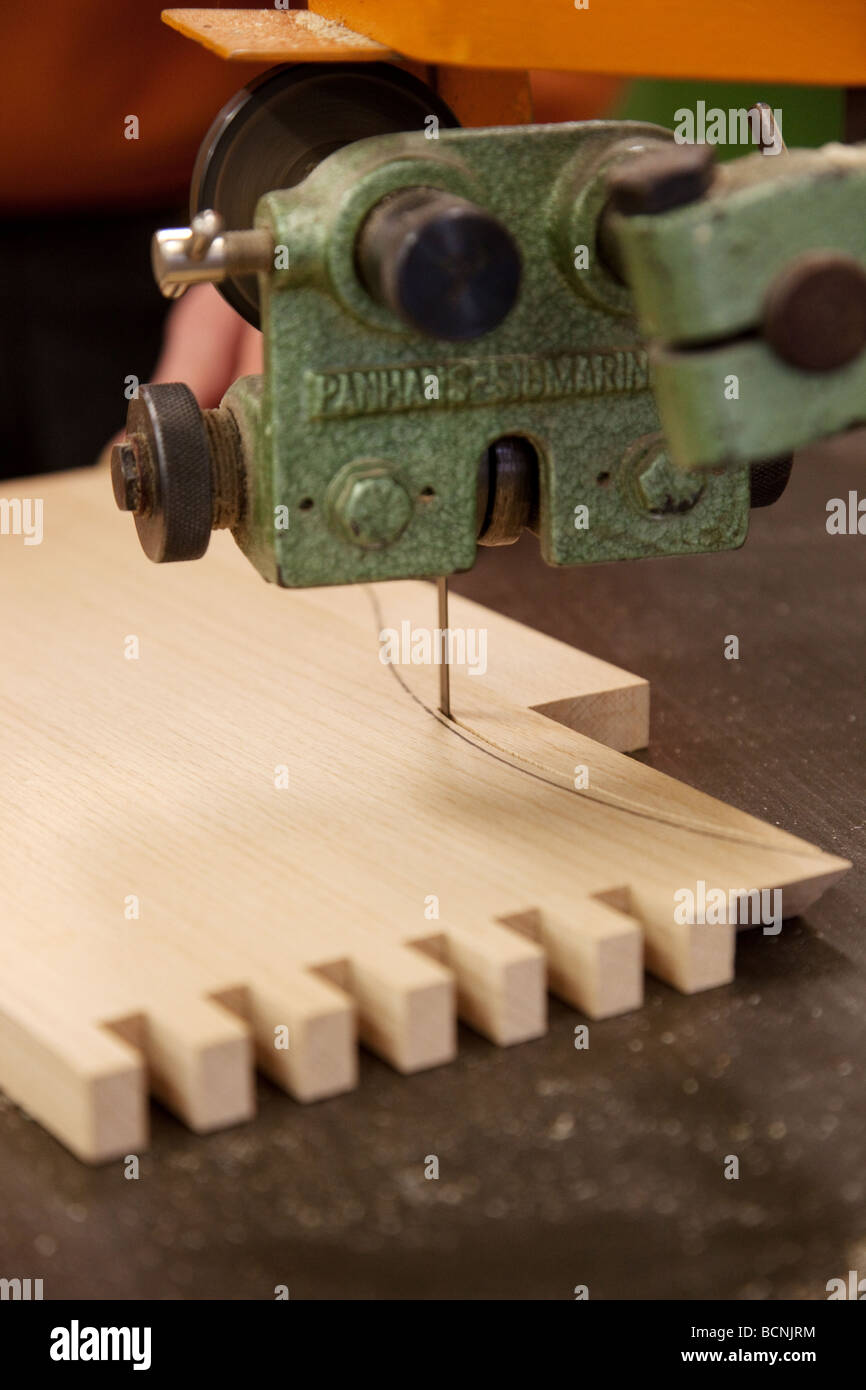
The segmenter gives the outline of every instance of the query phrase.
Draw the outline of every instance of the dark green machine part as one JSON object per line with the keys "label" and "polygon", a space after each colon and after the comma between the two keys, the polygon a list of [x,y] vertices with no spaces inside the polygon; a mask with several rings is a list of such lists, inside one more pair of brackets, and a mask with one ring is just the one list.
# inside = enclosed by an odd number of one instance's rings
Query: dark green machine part
{"label": "dark green machine part", "polygon": [[609,214],[608,232],[615,237],[649,347],[654,389],[673,464],[682,470],[704,472],[790,452],[810,442],[864,422],[866,405],[866,146],[835,144],[820,150],[795,150],[771,159],[757,154],[714,169],[704,191],[661,216],[634,203]]}
{"label": "dark green machine part", "polygon": [[[545,560],[560,565],[731,549],[745,540],[750,506],[770,499],[784,482],[789,434],[781,407],[763,425],[764,401],[751,400],[750,451],[700,394],[717,386],[700,375],[700,352],[687,353],[698,381],[673,391],[661,365],[666,430],[676,427],[677,455],[671,459],[651,387],[649,352],[637,326],[633,283],[647,336],[679,342],[682,317],[706,335],[731,322],[711,234],[690,237],[688,219],[706,197],[679,165],[665,173],[664,161],[690,159],[664,129],[630,121],[461,131],[421,85],[377,65],[378,72],[281,69],[221,113],[202,149],[192,195],[197,209],[212,203],[257,249],[257,294],[247,274],[233,273],[224,241],[223,293],[264,331],[264,373],[235,382],[217,411],[201,411],[193,450],[209,449],[212,470],[197,504],[212,526],[230,526],[239,545],[264,577],[290,587],[446,574],[472,567],[478,544],[509,543],[526,527],[536,531]],[[178,438],[174,417],[190,405],[181,388],[146,387],[126,442],[115,451],[113,470],[118,503],[132,511],[151,558],[178,558],[164,541],[166,470],[185,468],[182,448],[166,461],[163,442]],[[382,103],[365,81],[389,90],[389,117],[414,128],[347,143],[352,103]],[[649,204],[616,195],[617,178],[661,158]],[[329,127],[303,99],[326,77],[334,94],[347,82]],[[749,272],[759,261],[746,199],[742,211]],[[701,285],[700,313],[690,311],[690,284]],[[781,259],[790,235],[784,227],[773,242]],[[704,442],[721,432],[722,445],[708,458]],[[701,245],[710,252],[711,272],[702,270]],[[691,435],[673,419],[682,409]]]}
{"label": "dark green machine part", "polygon": [[[259,196],[266,191],[296,187],[330,154],[356,140],[421,127],[428,116],[433,115],[441,128],[459,125],[452,111],[431,89],[408,72],[387,64],[301,64],[269,70],[244,87],[219,111],[200,146],[191,181],[190,216],[207,209],[219,209],[228,228],[252,227]],[[258,285],[255,276],[229,278],[219,288],[228,302],[252,324],[259,326]]]}
{"label": "dark green machine part", "polygon": [[[289,251],[289,269],[275,272],[262,299],[267,356],[263,381],[239,381],[224,400],[250,442],[249,519],[237,538],[258,568],[285,585],[309,585],[449,573],[470,567],[476,556],[479,470],[498,441],[520,439],[537,464],[538,486],[537,530],[545,560],[565,564],[730,548],[743,542],[750,510],[748,468],[700,482],[691,498],[667,499],[673,485],[650,387],[646,351],[636,332],[629,294],[602,266],[594,242],[611,164],[665,134],[652,128],[590,125],[440,132],[437,142],[409,133],[355,144],[333,155],[295,191],[267,194],[259,204],[256,222]],[[518,246],[523,269],[518,301],[499,326],[460,346],[419,334],[369,294],[359,275],[357,251],[368,218],[384,200],[417,187],[444,191],[492,213]]]}

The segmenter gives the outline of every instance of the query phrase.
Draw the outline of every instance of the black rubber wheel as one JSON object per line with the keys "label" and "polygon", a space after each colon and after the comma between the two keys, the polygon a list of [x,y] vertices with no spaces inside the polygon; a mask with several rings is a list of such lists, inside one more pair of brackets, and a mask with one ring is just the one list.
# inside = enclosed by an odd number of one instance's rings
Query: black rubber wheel
{"label": "black rubber wheel", "polygon": [[[271,69],[237,93],[216,116],[199,149],[191,182],[190,215],[211,207],[221,213],[229,231],[252,228],[257,202],[265,192],[297,186],[328,155],[352,142],[377,135],[425,129],[425,119],[432,115],[446,128],[460,125],[452,111],[428,86],[400,68],[384,63],[363,64],[301,64]],[[253,325],[259,327],[258,284],[255,275],[226,279],[217,286],[228,303]]]}

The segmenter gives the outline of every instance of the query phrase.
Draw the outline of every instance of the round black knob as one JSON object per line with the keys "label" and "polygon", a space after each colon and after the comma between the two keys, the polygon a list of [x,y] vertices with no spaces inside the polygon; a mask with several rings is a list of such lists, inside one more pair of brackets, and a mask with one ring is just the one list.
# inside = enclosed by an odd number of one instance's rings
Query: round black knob
{"label": "round black knob", "polygon": [[776,276],[767,293],[764,308],[763,336],[778,356],[794,367],[815,372],[838,370],[854,360],[866,349],[866,268],[852,255],[832,250],[811,250],[795,258]]}
{"label": "round black knob", "polygon": [[207,550],[212,526],[213,506],[211,458],[202,413],[190,388],[181,384],[140,386],[137,398],[131,399],[127,414],[127,438],[113,449],[111,462],[112,482],[118,507],[134,512],[139,541],[148,558],[158,563],[199,558]]}
{"label": "round black knob", "polygon": [[514,239],[494,216],[464,199],[436,188],[415,187],[387,196],[369,215],[361,231],[356,249],[359,274],[370,295],[417,331],[431,337],[455,341],[472,339],[492,331],[504,320],[516,301],[521,279],[521,257]]}

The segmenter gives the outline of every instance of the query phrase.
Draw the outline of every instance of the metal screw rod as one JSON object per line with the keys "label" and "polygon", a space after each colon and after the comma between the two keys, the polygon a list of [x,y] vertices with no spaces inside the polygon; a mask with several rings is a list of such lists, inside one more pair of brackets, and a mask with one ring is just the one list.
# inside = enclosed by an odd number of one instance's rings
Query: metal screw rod
{"label": "metal screw rod", "polygon": [[221,219],[218,214],[208,211],[197,215],[191,227],[160,230],[153,237],[151,256],[154,277],[162,294],[168,298],[179,298],[191,284],[206,282],[216,283],[238,275],[269,271],[273,267],[274,249],[271,235],[263,230],[221,231]]}

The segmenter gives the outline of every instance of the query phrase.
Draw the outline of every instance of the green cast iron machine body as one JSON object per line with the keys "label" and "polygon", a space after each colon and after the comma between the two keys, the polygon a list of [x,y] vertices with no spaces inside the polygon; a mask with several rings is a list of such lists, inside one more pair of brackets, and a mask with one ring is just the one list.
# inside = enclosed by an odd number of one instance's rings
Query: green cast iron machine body
{"label": "green cast iron machine body", "polygon": [[866,154],[857,147],[750,156],[720,169],[657,127],[634,123],[589,123],[461,131],[447,125],[373,136],[333,150],[291,187],[265,188],[255,202],[254,225],[225,230],[211,211],[200,212],[189,228],[159,234],[155,265],[164,288],[209,278],[233,285],[236,303],[263,329],[264,371],[235,381],[217,410],[200,412],[185,386],[144,387],[130,406],[127,440],[113,451],[112,470],[118,503],[133,512],[146,553],[159,560],[202,555],[213,527],[227,527],[263,577],[288,588],[443,575],[472,567],[479,544],[509,543],[526,527],[536,532],[546,562],[563,565],[733,549],[746,538],[750,510],[794,448],[863,420],[866,397]]}

